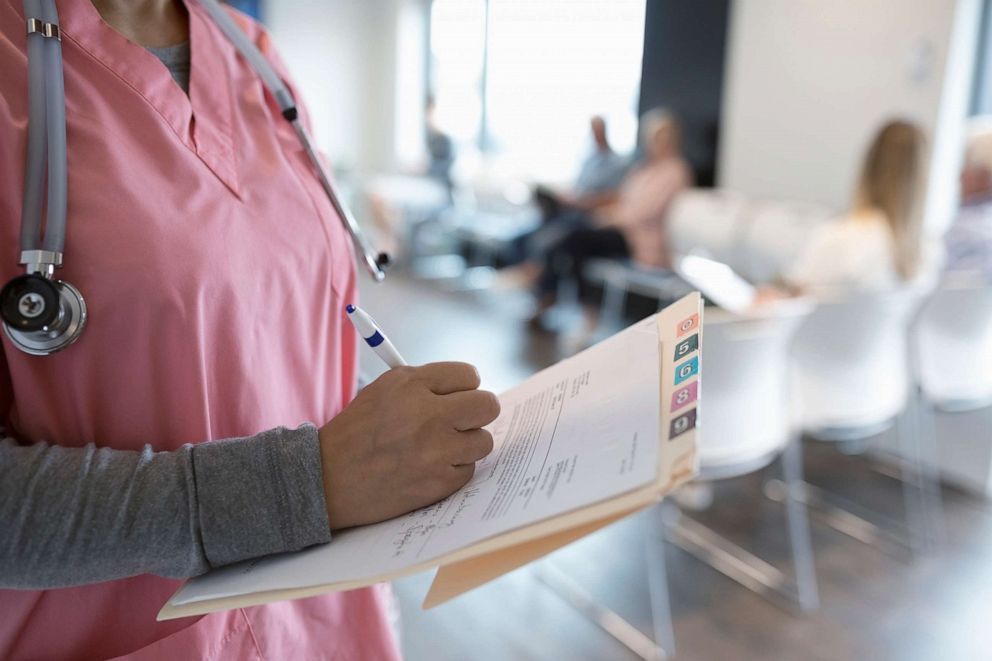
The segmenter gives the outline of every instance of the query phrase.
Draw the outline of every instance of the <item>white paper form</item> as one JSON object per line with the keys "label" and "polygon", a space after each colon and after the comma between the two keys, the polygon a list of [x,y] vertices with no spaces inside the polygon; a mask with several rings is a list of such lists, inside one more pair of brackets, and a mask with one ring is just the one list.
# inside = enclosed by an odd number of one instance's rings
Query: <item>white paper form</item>
{"label": "white paper form", "polygon": [[174,605],[264,591],[306,587],[380,576],[424,563],[484,539],[640,488],[656,479],[659,465],[660,401],[659,337],[655,318],[650,318],[590,349],[537,374],[500,397],[503,411],[491,427],[495,450],[477,465],[474,478],[455,494],[431,506],[385,522],[336,533],[331,543],[295,553],[272,556],[228,567],[190,581],[171,601]]}

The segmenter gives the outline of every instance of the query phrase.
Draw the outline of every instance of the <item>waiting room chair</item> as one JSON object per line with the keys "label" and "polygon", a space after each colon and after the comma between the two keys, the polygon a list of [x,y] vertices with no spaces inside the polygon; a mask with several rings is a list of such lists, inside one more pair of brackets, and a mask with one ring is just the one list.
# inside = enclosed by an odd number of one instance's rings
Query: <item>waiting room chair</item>
{"label": "waiting room chair", "polygon": [[[866,294],[821,303],[799,330],[792,351],[793,388],[799,424],[805,435],[814,439],[838,443],[848,455],[864,452],[868,442],[895,427],[899,449],[906,523],[881,525],[867,520],[879,518],[878,514],[807,483],[804,492],[805,501],[833,527],[864,542],[881,547],[916,550],[922,549],[939,516],[939,482],[934,471],[936,453],[930,440],[918,434],[909,366],[908,328],[927,291],[921,288],[907,288],[887,293]],[[773,483],[768,494],[778,493]]]}
{"label": "waiting room chair", "polygon": [[915,326],[914,341],[916,376],[926,402],[938,410],[948,412],[972,411],[992,404],[992,285],[952,283],[935,291],[924,304]]}
{"label": "waiting room chair", "polygon": [[737,247],[734,268],[737,273],[749,282],[763,284],[782,281],[793,265],[814,232],[831,217],[829,210],[818,205],[800,202],[767,200],[750,204],[743,220]]}
{"label": "waiting room chair", "polygon": [[584,276],[592,282],[601,283],[603,288],[600,316],[601,327],[605,329],[616,329],[624,326],[624,310],[628,296],[632,293],[658,300],[658,310],[689,293],[694,289],[671,270],[641,267],[628,260],[617,260],[599,259],[588,262]]}
{"label": "waiting room chair", "polygon": [[801,445],[790,415],[788,354],[792,338],[813,307],[811,303],[798,299],[768,305],[760,314],[740,316],[708,308],[703,328],[703,374],[698,452],[700,471],[698,481],[711,481],[748,475],[779,460],[786,493],[786,519],[794,572],[793,578],[675,509],[667,512],[666,539],[748,588],[769,596],[784,597],[805,613],[818,608],[818,594],[806,511],[798,496],[803,484]]}
{"label": "waiting room chair", "polygon": [[[992,406],[992,284],[958,279],[946,282],[930,296],[917,318],[912,338],[915,376],[918,389],[918,411],[921,434],[925,435],[925,447],[937,448],[937,414],[950,415],[967,414]],[[968,481],[984,474],[983,462],[975,459],[970,450],[964,454],[952,450],[932,459],[934,473],[946,473],[949,478]],[[983,438],[976,438],[971,442],[988,443],[992,435],[986,431]]]}
{"label": "waiting room chair", "polygon": [[749,202],[745,195],[728,190],[716,189],[694,189],[683,192],[674,199],[668,214],[668,229],[671,250],[676,253],[685,254],[702,251],[705,256],[727,264],[736,269],[740,255],[739,246],[743,233]]}
{"label": "waiting room chair", "polygon": [[541,568],[540,579],[614,637],[647,660],[674,653],[674,639],[669,605],[662,539],[673,543],[743,585],[769,597],[783,597],[804,612],[815,610],[819,603],[807,514],[797,494],[802,484],[801,445],[788,413],[788,349],[792,337],[812,306],[805,302],[792,300],[771,306],[760,316],[737,316],[707,307],[702,333],[703,357],[698,444],[700,480],[710,481],[746,475],[780,460],[783,481],[790,496],[786,498],[786,521],[794,571],[794,578],[681,513],[668,499],[652,512],[651,521],[658,524],[647,531],[647,560],[655,638],[653,642],[620,617],[601,605],[570,578],[550,567]]}

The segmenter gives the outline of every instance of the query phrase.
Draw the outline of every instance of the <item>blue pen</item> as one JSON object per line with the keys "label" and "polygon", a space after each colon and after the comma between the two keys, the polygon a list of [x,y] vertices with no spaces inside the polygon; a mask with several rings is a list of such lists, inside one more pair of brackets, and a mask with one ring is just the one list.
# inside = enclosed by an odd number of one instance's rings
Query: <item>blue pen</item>
{"label": "blue pen", "polygon": [[348,318],[355,327],[359,334],[373,351],[385,362],[388,367],[393,368],[408,365],[390,341],[381,330],[371,316],[356,306],[349,304],[346,308]]}

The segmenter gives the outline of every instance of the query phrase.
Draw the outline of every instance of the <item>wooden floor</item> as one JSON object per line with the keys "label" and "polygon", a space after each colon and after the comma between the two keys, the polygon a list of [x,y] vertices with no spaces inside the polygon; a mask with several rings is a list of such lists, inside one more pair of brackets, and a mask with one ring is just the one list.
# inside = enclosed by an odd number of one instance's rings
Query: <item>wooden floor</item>
{"label": "wooden floor", "polygon": [[[950,660],[992,659],[992,507],[985,501],[949,489],[944,492],[946,540],[936,553],[912,559],[893,557],[813,522],[813,539],[822,605],[818,613],[803,617],[793,615],[745,589],[674,547],[667,546],[666,561],[679,660],[822,660],[849,659]],[[419,608],[432,576],[425,573],[395,583],[402,619],[402,643],[406,657],[413,661],[516,659],[634,659],[638,658],[586,620],[535,578],[534,565],[517,571],[432,611]],[[437,287],[393,277],[385,285],[365,287],[363,300],[411,363],[457,358],[478,364],[485,386],[499,392],[555,359],[554,338],[528,333],[521,322],[525,304],[511,295],[442,294]],[[644,536],[657,523],[651,511],[623,521],[546,559],[646,633],[651,631]],[[762,483],[775,472],[773,466],[760,473],[718,484],[714,506],[696,518],[777,565],[788,566],[782,506],[762,497]],[[871,470],[863,458],[844,456],[828,445],[806,443],[806,478],[899,519],[902,514],[898,482]],[[992,434],[992,411],[983,411],[967,422],[975,434]],[[365,352],[362,364],[370,375],[382,370]]]}

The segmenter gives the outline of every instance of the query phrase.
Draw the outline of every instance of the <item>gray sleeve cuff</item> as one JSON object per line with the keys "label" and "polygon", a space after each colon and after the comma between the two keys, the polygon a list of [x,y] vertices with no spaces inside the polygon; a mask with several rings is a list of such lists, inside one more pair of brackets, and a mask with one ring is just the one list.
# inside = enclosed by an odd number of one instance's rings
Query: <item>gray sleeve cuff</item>
{"label": "gray sleeve cuff", "polygon": [[251,437],[211,442],[193,446],[193,467],[197,493],[203,550],[210,565],[216,567],[268,554],[296,550],[330,541],[331,537],[326,509],[317,428],[307,424],[296,429],[278,428]]}

